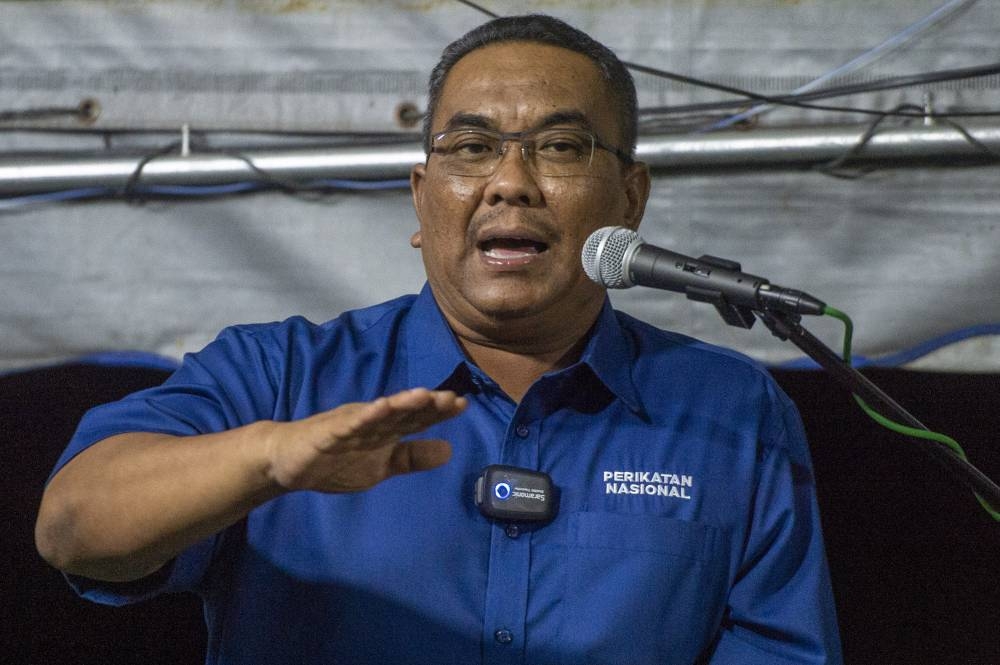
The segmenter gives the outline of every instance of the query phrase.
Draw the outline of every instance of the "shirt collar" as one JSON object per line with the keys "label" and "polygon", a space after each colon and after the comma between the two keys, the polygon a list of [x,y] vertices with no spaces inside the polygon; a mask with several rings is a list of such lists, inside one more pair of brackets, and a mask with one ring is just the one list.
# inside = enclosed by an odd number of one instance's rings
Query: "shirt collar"
{"label": "shirt collar", "polygon": [[[410,386],[423,386],[436,389],[449,381],[460,367],[467,371],[466,358],[438,306],[429,287],[426,283],[410,309],[405,341],[408,352]],[[609,301],[607,297],[593,327],[580,360],[574,367],[586,365],[602,383],[634,412],[641,413],[643,408],[631,374],[634,358],[633,341],[621,325]]]}
{"label": "shirt collar", "polygon": [[466,358],[438,306],[429,287],[426,283],[413,303],[408,318],[404,341],[408,352],[409,385],[427,387],[433,389],[439,388],[449,380],[458,367],[465,367]]}
{"label": "shirt collar", "polygon": [[607,296],[603,306],[591,331],[589,340],[581,356],[580,363],[587,365],[602,383],[634,412],[642,414],[643,408],[632,375],[635,353],[634,342],[628,333],[622,326]]}

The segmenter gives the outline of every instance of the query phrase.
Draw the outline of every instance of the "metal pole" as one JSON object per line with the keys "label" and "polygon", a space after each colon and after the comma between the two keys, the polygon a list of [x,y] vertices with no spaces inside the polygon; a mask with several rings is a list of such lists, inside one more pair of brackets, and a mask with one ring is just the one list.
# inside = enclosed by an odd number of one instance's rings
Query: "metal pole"
{"label": "metal pole", "polygon": [[[797,165],[826,162],[841,156],[859,143],[865,131],[865,127],[849,126],[784,129],[761,129],[652,137],[641,139],[637,149],[637,156],[654,167],[685,168],[736,167],[752,165]],[[940,124],[879,130],[864,146],[856,158],[860,160],[898,160],[922,164],[929,159],[985,157],[982,149],[972,144],[954,127]],[[967,132],[996,155],[1000,153],[1000,123],[962,123]]]}
{"label": "metal pole", "polygon": [[[765,166],[798,166],[834,160],[859,143],[866,128],[855,126],[821,126],[808,128],[760,129],[699,134],[641,136],[637,149],[638,158],[669,174],[708,169],[734,169]],[[426,159],[419,143],[389,145],[312,147],[297,149],[250,149],[238,151],[258,169],[283,180],[354,179],[382,180],[408,177],[411,166]],[[90,187],[122,188],[143,159],[143,155],[59,153],[0,158],[0,194],[9,195]],[[930,160],[965,160],[985,155],[983,149],[972,144],[955,128],[945,125],[919,126],[879,130],[856,156],[857,160],[893,160],[901,164],[920,165]],[[192,152],[188,155],[174,154],[159,156],[142,167],[141,185],[210,185],[266,179],[244,160],[226,154]],[[995,155],[1000,153],[1000,122],[964,122],[967,132]]]}

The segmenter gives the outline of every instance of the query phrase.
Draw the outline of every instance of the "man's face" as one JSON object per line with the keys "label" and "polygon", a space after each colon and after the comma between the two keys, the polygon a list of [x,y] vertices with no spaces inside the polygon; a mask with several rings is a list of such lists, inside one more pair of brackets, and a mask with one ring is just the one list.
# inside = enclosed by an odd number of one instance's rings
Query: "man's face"
{"label": "man's face", "polygon": [[[521,143],[512,141],[491,176],[448,175],[439,154],[431,154],[426,164],[415,166],[411,175],[413,197],[420,228],[411,243],[421,249],[428,280],[445,315],[456,330],[488,330],[524,318],[541,325],[568,324],[583,319],[588,327],[603,301],[603,290],[584,276],[580,256],[583,243],[592,231],[607,225],[638,226],[649,188],[648,170],[641,163],[627,168],[609,151],[596,149],[591,167],[585,174],[559,177],[536,175],[521,155]],[[555,118],[562,118],[553,126],[584,128],[594,133],[603,144],[620,148],[620,127],[610,93],[596,65],[582,54],[549,45],[518,42],[494,44],[471,52],[456,63],[448,75],[432,123],[432,134],[449,129],[480,126],[502,132],[521,132],[552,125]]]}

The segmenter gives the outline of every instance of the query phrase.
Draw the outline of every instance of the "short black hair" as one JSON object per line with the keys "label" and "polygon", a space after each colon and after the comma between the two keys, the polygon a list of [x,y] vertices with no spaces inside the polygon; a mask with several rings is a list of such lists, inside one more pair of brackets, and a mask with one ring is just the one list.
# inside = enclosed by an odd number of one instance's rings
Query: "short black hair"
{"label": "short black hair", "polygon": [[494,43],[523,41],[552,45],[585,55],[597,65],[612,94],[619,113],[623,145],[621,150],[633,158],[637,136],[637,98],[633,79],[629,71],[612,51],[583,32],[556,18],[541,13],[497,18],[478,26],[447,46],[430,76],[428,106],[423,121],[423,142],[425,152],[429,153],[432,121],[447,77],[451,69],[462,57],[475,50]]}

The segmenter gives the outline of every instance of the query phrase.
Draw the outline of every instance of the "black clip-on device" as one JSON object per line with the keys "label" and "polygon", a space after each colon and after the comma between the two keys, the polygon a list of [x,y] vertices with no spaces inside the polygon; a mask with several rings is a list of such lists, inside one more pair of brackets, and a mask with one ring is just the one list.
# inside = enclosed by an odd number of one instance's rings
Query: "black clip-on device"
{"label": "black clip-on device", "polygon": [[557,491],[550,477],[546,473],[507,465],[491,465],[484,468],[476,482],[474,500],[481,513],[488,518],[507,523],[542,523],[551,521],[556,515],[558,502]]}

